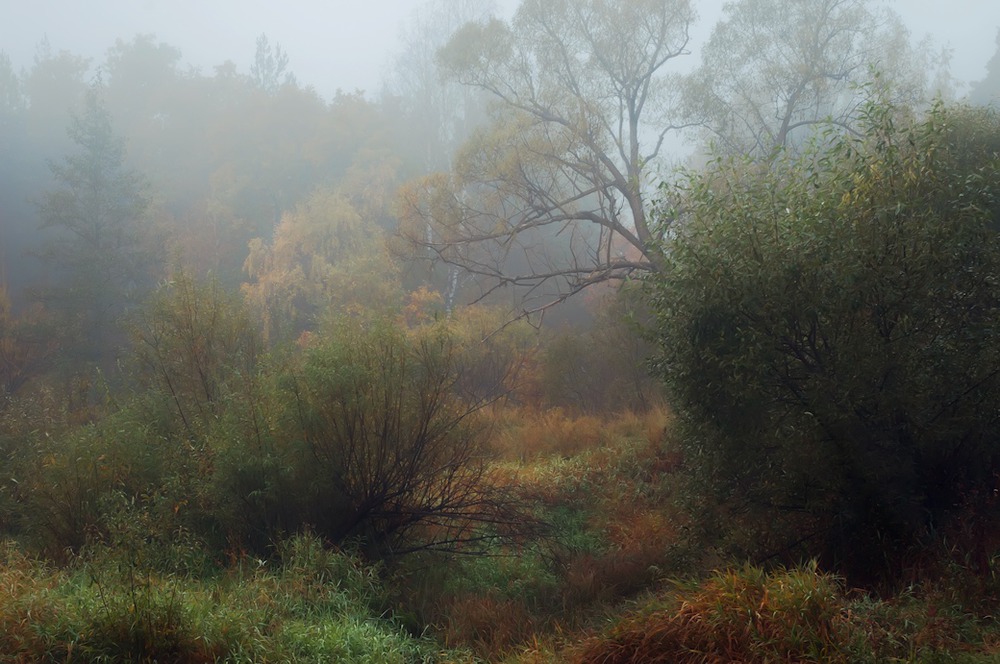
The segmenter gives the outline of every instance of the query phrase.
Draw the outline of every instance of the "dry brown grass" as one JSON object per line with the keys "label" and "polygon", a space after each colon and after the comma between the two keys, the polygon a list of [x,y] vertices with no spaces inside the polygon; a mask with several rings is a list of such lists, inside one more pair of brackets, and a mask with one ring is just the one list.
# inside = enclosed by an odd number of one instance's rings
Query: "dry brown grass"
{"label": "dry brown grass", "polygon": [[580,664],[696,664],[806,662],[848,662],[847,654],[839,645],[845,641],[842,629],[847,602],[838,580],[810,569],[790,570],[769,575],[756,568],[718,573],[693,591],[677,598],[672,606],[626,617],[608,635],[593,638],[583,647],[576,660]]}
{"label": "dry brown grass", "polygon": [[44,639],[32,625],[50,622],[57,618],[56,609],[52,602],[46,600],[46,596],[54,591],[60,579],[55,575],[42,575],[37,572],[38,563],[27,558],[10,542],[0,545],[4,548],[0,554],[0,644],[4,652],[23,653],[44,652]]}
{"label": "dry brown grass", "polygon": [[447,612],[447,620],[441,631],[440,637],[448,647],[456,646],[469,647],[480,653],[500,654],[509,652],[516,647],[530,641],[539,630],[540,624],[524,604],[516,599],[500,598],[489,595],[467,596],[450,600]]}
{"label": "dry brown grass", "polygon": [[530,462],[539,458],[556,455],[569,457],[605,444],[608,440],[603,421],[593,416],[574,417],[561,409],[556,408],[543,411],[523,409],[514,409],[504,414],[504,424],[494,443],[501,459],[508,461]]}
{"label": "dry brown grass", "polygon": [[588,451],[615,444],[622,439],[644,440],[656,445],[661,442],[672,420],[670,412],[664,408],[655,408],[643,413],[628,411],[603,417],[590,414],[574,413],[561,407],[538,410],[531,408],[516,408],[510,406],[495,414],[500,424],[494,444],[501,460],[525,463],[552,456],[572,457]]}

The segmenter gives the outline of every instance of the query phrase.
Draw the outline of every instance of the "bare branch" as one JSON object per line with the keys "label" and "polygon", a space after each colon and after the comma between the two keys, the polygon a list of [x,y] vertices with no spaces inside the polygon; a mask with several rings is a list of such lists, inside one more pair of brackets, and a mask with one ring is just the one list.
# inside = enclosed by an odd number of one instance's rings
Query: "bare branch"
{"label": "bare branch", "polygon": [[[496,101],[493,126],[472,139],[456,159],[451,176],[435,176],[412,190],[406,206],[402,235],[431,258],[462,268],[479,287],[478,300],[510,286],[525,301],[524,312],[541,312],[596,282],[629,277],[636,270],[656,270],[662,262],[646,212],[647,175],[674,123],[653,114],[667,107],[662,69],[686,52],[693,13],[688,0],[620,0],[613,2],[554,0],[525,0],[510,25],[497,21],[466,25],[440,53],[439,60],[447,77],[490,93]],[[540,299],[548,304],[527,303]]]}

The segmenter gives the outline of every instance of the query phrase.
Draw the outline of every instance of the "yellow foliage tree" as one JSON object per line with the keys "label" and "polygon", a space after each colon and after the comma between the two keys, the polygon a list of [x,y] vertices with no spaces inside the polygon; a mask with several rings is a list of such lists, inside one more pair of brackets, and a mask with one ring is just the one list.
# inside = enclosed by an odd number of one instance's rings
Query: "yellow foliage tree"
{"label": "yellow foliage tree", "polygon": [[383,235],[379,228],[366,222],[345,194],[335,189],[319,189],[292,212],[283,216],[271,244],[259,238],[251,240],[244,268],[250,279],[242,288],[247,300],[261,312],[266,340],[272,342],[292,339],[310,329],[325,315],[343,313],[360,314],[367,310],[384,310],[400,304],[402,297],[397,270],[385,247]]}

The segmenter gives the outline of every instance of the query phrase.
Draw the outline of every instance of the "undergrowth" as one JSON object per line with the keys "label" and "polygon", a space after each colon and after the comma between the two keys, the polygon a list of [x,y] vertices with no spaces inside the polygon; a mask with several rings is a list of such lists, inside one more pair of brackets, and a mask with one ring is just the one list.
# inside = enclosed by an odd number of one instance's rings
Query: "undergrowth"
{"label": "undergrowth", "polygon": [[962,662],[995,662],[1000,655],[1000,639],[995,618],[978,618],[961,605],[941,605],[927,589],[915,588],[885,599],[847,590],[840,578],[820,571],[812,564],[768,572],[752,566],[718,572],[698,583],[680,585],[652,597],[614,620],[608,629],[564,653],[565,659],[583,664],[670,663],[674,664],[769,663]]}
{"label": "undergrowth", "polygon": [[897,587],[858,591],[814,563],[778,568],[722,564],[711,549],[700,550],[683,496],[683,460],[671,435],[666,412],[606,419],[524,411],[502,426],[501,460],[492,466],[489,479],[516,490],[548,528],[515,542],[498,538],[489,556],[458,556],[427,552],[376,565],[305,534],[276,543],[267,559],[237,551],[219,552],[182,528],[154,528],[175,506],[152,495],[140,501],[116,493],[104,508],[111,516],[82,549],[59,563],[29,555],[23,544],[7,543],[0,548],[0,662],[432,662],[528,664],[658,662],[745,663],[812,662],[1000,662],[1000,629],[995,618],[1000,602],[1000,557],[988,521],[967,520],[968,529],[945,533],[910,558]]}
{"label": "undergrowth", "polygon": [[328,550],[312,537],[297,537],[282,544],[275,562],[246,560],[234,568],[200,578],[153,571],[113,550],[98,551],[70,568],[58,569],[26,556],[10,543],[4,547],[0,564],[0,662],[70,661],[77,662],[374,662],[400,663],[436,661],[442,657],[431,640],[412,636],[383,614],[384,597],[377,571],[344,553]]}
{"label": "undergrowth", "polygon": [[463,558],[445,563],[431,558],[411,559],[398,568],[395,582],[403,611],[414,625],[427,625],[446,645],[470,648],[486,660],[513,656],[527,648],[538,649],[540,641],[579,630],[606,608],[631,597],[678,566],[677,531],[684,518],[671,505],[677,459],[665,432],[670,416],[662,410],[641,415],[629,413],[605,420],[555,409],[543,412],[521,410],[504,423],[500,438],[501,461],[494,466],[492,481],[513,487],[548,526],[542,536],[515,547],[497,548],[492,556]]}

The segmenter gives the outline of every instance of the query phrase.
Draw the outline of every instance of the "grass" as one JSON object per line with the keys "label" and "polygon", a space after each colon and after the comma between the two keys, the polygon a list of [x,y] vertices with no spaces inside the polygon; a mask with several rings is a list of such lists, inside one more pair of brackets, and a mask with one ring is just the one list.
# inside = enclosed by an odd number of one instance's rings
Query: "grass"
{"label": "grass", "polygon": [[223,571],[213,578],[194,578],[159,574],[115,564],[117,553],[108,551],[103,562],[88,561],[72,568],[58,569],[26,557],[10,544],[6,546],[0,570],[0,662],[70,661],[81,662],[292,662],[315,661],[408,663],[439,660],[439,649],[432,641],[410,635],[378,608],[383,599],[377,573],[347,555],[327,550],[311,538],[294,538],[276,565],[248,561],[240,568]]}
{"label": "grass", "polygon": [[[538,548],[517,551],[517,564],[493,564],[493,575],[482,575],[476,562],[457,567],[447,587],[437,585],[440,632],[450,645],[469,647],[487,661],[511,663],[586,662],[985,662],[1000,661],[1000,627],[993,618],[998,606],[996,568],[970,564],[967,541],[927,555],[935,562],[912,585],[880,597],[851,589],[840,579],[811,565],[774,569],[745,566],[704,574],[702,568],[715,554],[685,547],[688,513],[681,509],[679,473],[684,463],[669,439],[669,415],[625,416],[600,423],[601,433],[590,433],[578,449],[570,441],[590,418],[575,421],[561,410],[521,424],[528,437],[504,440],[504,460],[498,467],[499,480],[517,485],[555,526]],[[696,580],[679,584],[671,579],[692,577]]]}
{"label": "grass", "polygon": [[[487,661],[539,651],[539,643],[578,631],[596,615],[641,591],[672,568],[679,516],[671,506],[676,460],[663,434],[668,418],[666,413],[628,414],[605,421],[587,415],[575,419],[563,410],[541,413],[519,411],[526,421],[507,421],[502,439],[502,460],[494,467],[493,481],[514,487],[550,527],[544,536],[515,548],[499,548],[493,557],[452,560],[445,566],[438,561],[424,560],[406,562],[395,585],[400,588],[401,603],[415,625],[426,625],[447,645],[468,648]],[[586,440],[579,448],[565,441],[578,434]]]}
{"label": "grass", "polygon": [[926,662],[994,662],[1000,654],[997,626],[993,618],[979,619],[960,606],[939,606],[918,588],[884,600],[847,590],[839,578],[816,569],[814,564],[768,572],[752,566],[717,572],[699,583],[680,586],[658,594],[613,620],[610,627],[562,653],[565,659],[579,664],[672,663],[680,664],[738,662],[749,664],[805,663]]}
{"label": "grass", "polygon": [[927,662],[1000,662],[1000,629],[995,620],[1000,602],[1000,562],[995,543],[978,530],[951,534],[913,560],[903,587],[883,590],[883,596],[857,591],[813,564],[773,569],[742,565],[704,573],[706,553],[685,548],[690,517],[680,506],[682,460],[669,436],[669,415],[662,412],[605,419],[523,411],[504,425],[502,458],[493,468],[491,479],[516,489],[551,526],[542,536],[497,547],[490,557],[445,558],[430,553],[412,556],[388,566],[374,566],[305,534],[278,543],[268,561],[235,554],[230,559],[183,532],[154,529],[155,504],[119,504],[102,543],[88,545],[59,565],[29,556],[19,544],[0,546],[0,662],[436,662],[521,664],[659,662]]}
{"label": "grass", "polygon": [[840,662],[838,645],[841,641],[837,621],[842,612],[844,601],[836,580],[811,569],[785,570],[769,576],[756,567],[718,573],[695,587],[679,591],[661,606],[662,600],[626,616],[606,634],[590,641],[577,660],[582,663],[653,662],[772,662],[783,661],[806,662]]}

